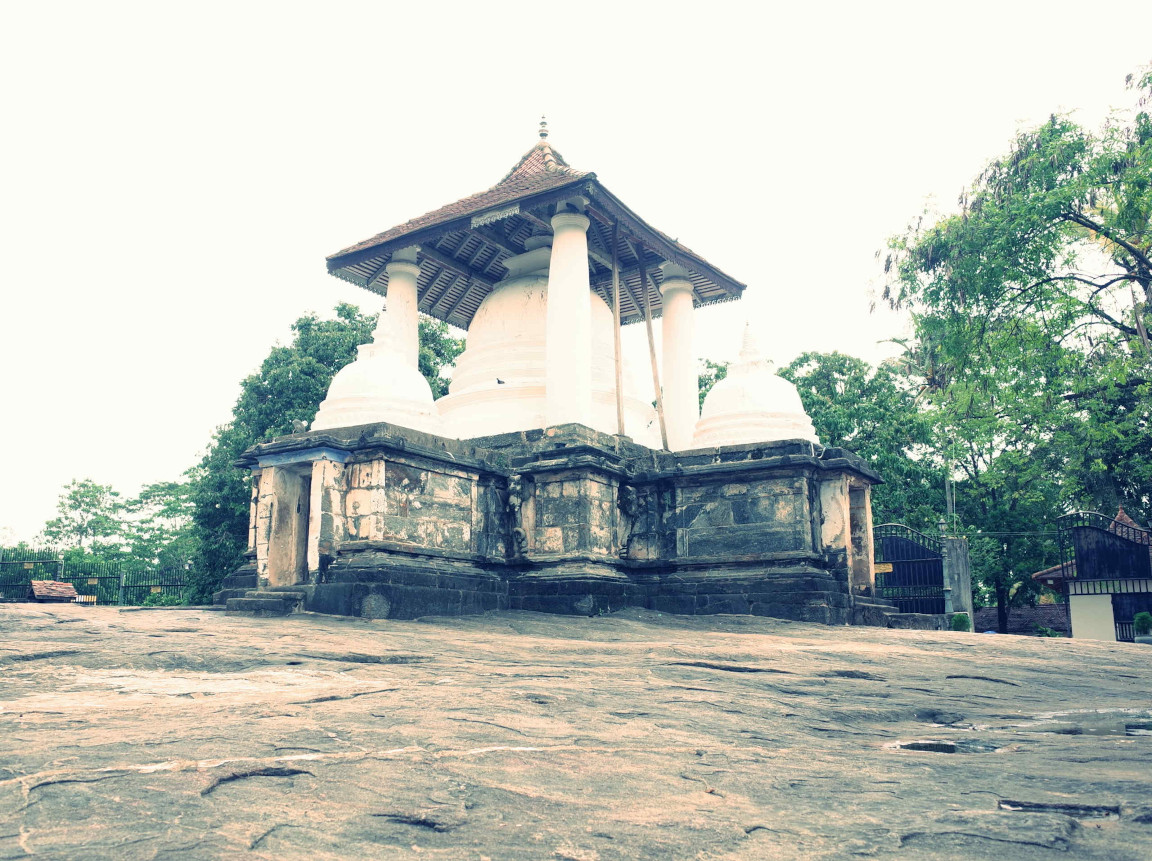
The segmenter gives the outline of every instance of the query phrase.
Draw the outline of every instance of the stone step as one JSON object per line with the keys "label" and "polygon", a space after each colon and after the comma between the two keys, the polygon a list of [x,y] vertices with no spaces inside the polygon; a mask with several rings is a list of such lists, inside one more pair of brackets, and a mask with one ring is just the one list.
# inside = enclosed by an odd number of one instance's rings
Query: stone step
{"label": "stone step", "polygon": [[943,615],[912,613],[895,613],[888,615],[888,623],[887,627],[895,629],[928,630],[946,630],[945,620],[947,616]]}
{"label": "stone step", "polygon": [[254,573],[235,573],[226,577],[221,581],[220,585],[222,589],[253,589],[258,586],[257,575]]}
{"label": "stone step", "polygon": [[294,586],[278,586],[268,587],[263,590],[265,593],[288,594],[295,596],[304,597],[312,593],[313,587],[309,585],[296,585]]}
{"label": "stone step", "polygon": [[231,614],[241,614],[255,616],[285,616],[291,614],[292,604],[279,598],[257,597],[228,598],[226,605],[227,612]]}
{"label": "stone step", "polygon": [[248,588],[225,588],[213,593],[213,605],[226,605],[228,599],[244,597],[250,589]]}
{"label": "stone step", "polygon": [[853,625],[877,627],[890,627],[888,620],[890,616],[899,614],[898,608],[892,605],[883,602],[870,599],[856,598],[854,602],[852,620]]}
{"label": "stone step", "polygon": [[283,587],[256,590],[246,590],[245,597],[253,598],[275,598],[279,600],[298,602],[305,599],[308,593],[303,590],[284,587]]}

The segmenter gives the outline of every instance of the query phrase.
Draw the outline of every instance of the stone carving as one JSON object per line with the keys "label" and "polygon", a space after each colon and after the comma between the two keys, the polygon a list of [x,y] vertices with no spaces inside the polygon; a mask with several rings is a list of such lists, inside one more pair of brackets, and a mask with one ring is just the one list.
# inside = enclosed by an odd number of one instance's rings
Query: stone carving
{"label": "stone carving", "polygon": [[621,484],[618,489],[617,500],[617,506],[620,513],[618,536],[619,536],[619,556],[627,559],[640,505],[639,495],[633,485]]}
{"label": "stone carving", "polygon": [[524,484],[522,476],[515,474],[509,477],[506,508],[511,526],[512,543],[510,547],[513,558],[522,558],[525,554],[527,547],[527,535],[522,523],[522,508],[525,498]]}

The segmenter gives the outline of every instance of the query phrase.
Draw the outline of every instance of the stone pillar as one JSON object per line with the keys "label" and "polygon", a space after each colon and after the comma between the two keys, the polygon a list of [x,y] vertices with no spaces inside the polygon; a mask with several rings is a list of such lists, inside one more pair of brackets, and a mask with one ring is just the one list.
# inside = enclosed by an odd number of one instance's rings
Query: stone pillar
{"label": "stone pillar", "polygon": [[325,567],[325,556],[329,562],[336,556],[340,543],[343,539],[343,464],[322,457],[313,462],[310,494],[308,533],[308,570],[311,582],[319,582],[318,575]]}
{"label": "stone pillar", "polygon": [[950,586],[954,612],[966,612],[975,624],[971,584],[969,550],[966,538],[942,536],[944,577],[946,586]]}
{"label": "stone pillar", "polygon": [[819,518],[821,547],[817,549],[823,554],[830,567],[850,572],[852,567],[851,559],[852,545],[849,483],[847,476],[840,474],[819,482]]}
{"label": "stone pillar", "polygon": [[546,418],[549,427],[570,422],[591,426],[592,404],[591,308],[587,232],[590,223],[587,216],[577,212],[560,212],[551,219],[554,233],[548,283],[546,321]]}
{"label": "stone pillar", "polygon": [[258,506],[260,491],[260,479],[261,471],[258,467],[252,469],[250,484],[250,518],[247,553],[257,553]]}
{"label": "stone pillar", "polygon": [[413,246],[395,251],[386,267],[388,278],[387,296],[388,310],[387,321],[391,328],[392,344],[396,352],[413,368],[418,368],[419,354],[418,280],[421,268],[416,264],[417,247]]}
{"label": "stone pillar", "polygon": [[849,492],[850,506],[850,525],[852,545],[850,581],[853,593],[862,597],[871,598],[875,596],[875,586],[873,528],[870,495],[870,485],[864,483],[854,484],[850,482]]}
{"label": "stone pillar", "polygon": [[265,467],[260,469],[257,481],[256,500],[256,520],[254,540],[255,544],[258,584],[262,588],[269,585],[267,573],[270,541],[272,528],[272,516],[276,498],[275,477],[278,470],[274,467]]}
{"label": "stone pillar", "polygon": [[694,343],[694,322],[692,285],[684,268],[673,263],[664,263],[662,267],[663,277],[661,288],[663,306],[662,325],[663,377],[662,383],[663,401],[669,448],[674,451],[690,448],[699,415],[699,386]]}

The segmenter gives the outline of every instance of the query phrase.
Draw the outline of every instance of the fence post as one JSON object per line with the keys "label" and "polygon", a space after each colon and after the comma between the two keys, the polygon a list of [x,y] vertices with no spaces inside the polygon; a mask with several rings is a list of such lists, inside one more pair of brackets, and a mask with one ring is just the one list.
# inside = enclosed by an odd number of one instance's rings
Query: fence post
{"label": "fence post", "polygon": [[125,592],[125,572],[123,566],[119,566],[119,575],[118,606],[124,606]]}

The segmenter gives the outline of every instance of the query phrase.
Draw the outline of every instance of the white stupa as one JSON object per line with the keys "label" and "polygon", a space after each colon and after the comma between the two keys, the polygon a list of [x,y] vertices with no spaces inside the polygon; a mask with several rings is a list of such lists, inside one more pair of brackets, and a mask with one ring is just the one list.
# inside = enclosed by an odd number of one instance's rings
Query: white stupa
{"label": "white stupa", "polygon": [[771,361],[763,358],[750,325],[746,325],[739,361],[729,369],[726,377],[715,384],[706,397],[693,439],[693,448],[756,443],[795,439],[803,439],[819,444],[819,440],[810,418],[805,411],[796,387],[773,370]]}
{"label": "white stupa", "polygon": [[379,422],[386,422],[423,432],[440,433],[440,423],[429,384],[417,368],[403,358],[395,348],[391,320],[386,311],[382,310],[375,330],[373,343],[359,345],[357,359],[344,367],[335,376],[311,426],[312,430],[339,428]]}
{"label": "white stupa", "polygon": [[[551,236],[535,236],[526,241],[527,252],[503,261],[509,273],[480,304],[467,331],[466,349],[457,360],[448,394],[435,403],[442,419],[443,434],[461,439],[544,427],[548,426],[547,376],[547,308]],[[600,296],[588,290],[591,316],[591,427],[607,433],[617,433],[615,390],[612,312]],[[627,434],[642,444],[659,447],[659,432],[653,407],[634,394],[637,390],[626,362],[624,370],[624,405]]]}

